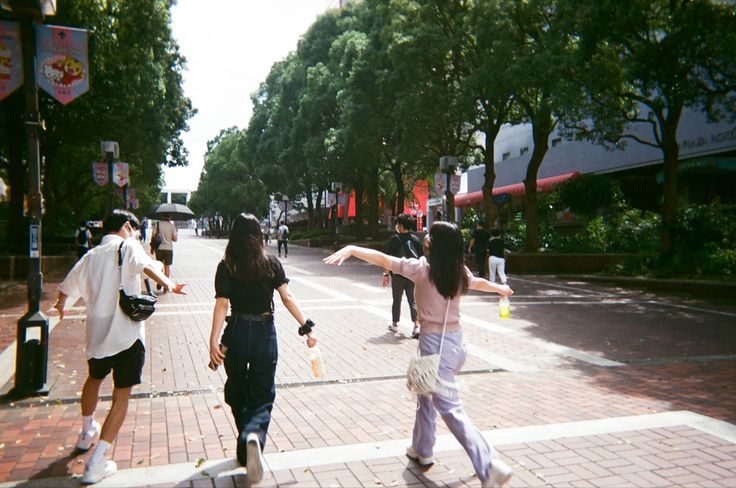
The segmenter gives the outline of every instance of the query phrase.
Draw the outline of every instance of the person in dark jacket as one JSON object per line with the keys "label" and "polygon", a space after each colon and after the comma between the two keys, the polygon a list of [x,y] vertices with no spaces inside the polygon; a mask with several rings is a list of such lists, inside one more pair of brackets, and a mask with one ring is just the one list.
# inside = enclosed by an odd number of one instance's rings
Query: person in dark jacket
{"label": "person in dark jacket", "polygon": [[[391,332],[396,333],[398,329],[398,323],[400,319],[401,305],[401,297],[405,294],[409,306],[411,319],[413,323],[412,338],[418,339],[420,330],[417,320],[417,310],[414,298],[414,283],[403,276],[394,273],[389,270],[384,270],[383,277],[383,287],[388,286],[390,280],[392,291],[392,322],[388,327]],[[414,224],[412,217],[402,212],[396,219],[396,233],[388,241],[388,254],[395,257],[402,258],[419,259],[423,254],[423,246],[419,239],[412,231]]]}
{"label": "person in dark jacket", "polygon": [[507,277],[505,273],[505,245],[500,229],[494,229],[491,233],[491,237],[489,241],[488,248],[490,256],[489,259],[489,281],[495,282],[496,273],[497,271],[502,284],[507,285]]}
{"label": "person in dark jacket", "polygon": [[491,234],[485,229],[485,224],[480,221],[476,224],[476,228],[473,233],[468,248],[468,252],[474,252],[479,277],[484,279],[485,275],[486,257],[488,250],[488,242]]}

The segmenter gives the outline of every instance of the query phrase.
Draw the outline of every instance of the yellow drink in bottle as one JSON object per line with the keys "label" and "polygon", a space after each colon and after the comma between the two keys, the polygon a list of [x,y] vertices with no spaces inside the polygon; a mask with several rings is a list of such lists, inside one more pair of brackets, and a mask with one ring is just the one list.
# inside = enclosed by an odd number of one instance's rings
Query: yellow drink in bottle
{"label": "yellow drink in bottle", "polygon": [[499,301],[499,317],[504,320],[510,319],[510,302],[508,297],[501,297]]}

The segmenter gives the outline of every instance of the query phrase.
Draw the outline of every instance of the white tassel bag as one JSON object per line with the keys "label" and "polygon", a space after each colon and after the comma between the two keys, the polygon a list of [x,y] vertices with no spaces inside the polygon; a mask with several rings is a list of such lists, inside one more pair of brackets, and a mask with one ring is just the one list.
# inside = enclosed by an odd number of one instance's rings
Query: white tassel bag
{"label": "white tassel bag", "polygon": [[446,393],[447,389],[453,387],[453,385],[441,379],[438,374],[449,310],[450,301],[448,298],[439,351],[439,353],[422,356],[418,345],[417,354],[410,361],[407,372],[407,389],[412,392],[418,395],[425,395],[433,393]]}

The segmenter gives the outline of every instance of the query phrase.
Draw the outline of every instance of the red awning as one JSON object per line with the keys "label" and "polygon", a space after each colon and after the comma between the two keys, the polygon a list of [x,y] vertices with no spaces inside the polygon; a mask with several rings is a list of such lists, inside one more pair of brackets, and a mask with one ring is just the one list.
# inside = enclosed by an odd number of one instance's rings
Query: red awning
{"label": "red awning", "polygon": [[[539,179],[537,181],[537,191],[541,193],[550,191],[560,183],[579,176],[580,172],[572,172],[560,175]],[[455,207],[460,207],[478,204],[483,202],[482,190],[470,193],[456,195],[454,201]],[[493,188],[492,195],[496,196],[504,193],[508,193],[512,196],[521,196],[525,194],[524,182],[519,183]]]}

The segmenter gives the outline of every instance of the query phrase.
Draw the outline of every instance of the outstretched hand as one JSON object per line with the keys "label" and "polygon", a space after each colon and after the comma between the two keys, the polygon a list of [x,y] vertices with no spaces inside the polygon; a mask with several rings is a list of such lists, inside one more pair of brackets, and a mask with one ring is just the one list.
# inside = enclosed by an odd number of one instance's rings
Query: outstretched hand
{"label": "outstretched hand", "polygon": [[350,245],[343,248],[329,256],[323,259],[324,264],[331,264],[339,266],[345,261],[352,256],[352,250],[354,246]]}
{"label": "outstretched hand", "polygon": [[186,285],[186,283],[175,283],[173,287],[171,287],[170,291],[176,294],[186,295],[187,293],[183,290]]}
{"label": "outstretched hand", "polygon": [[500,285],[501,287],[501,291],[500,289],[499,293],[501,296],[505,296],[507,297],[513,295],[513,290],[507,285]]}

